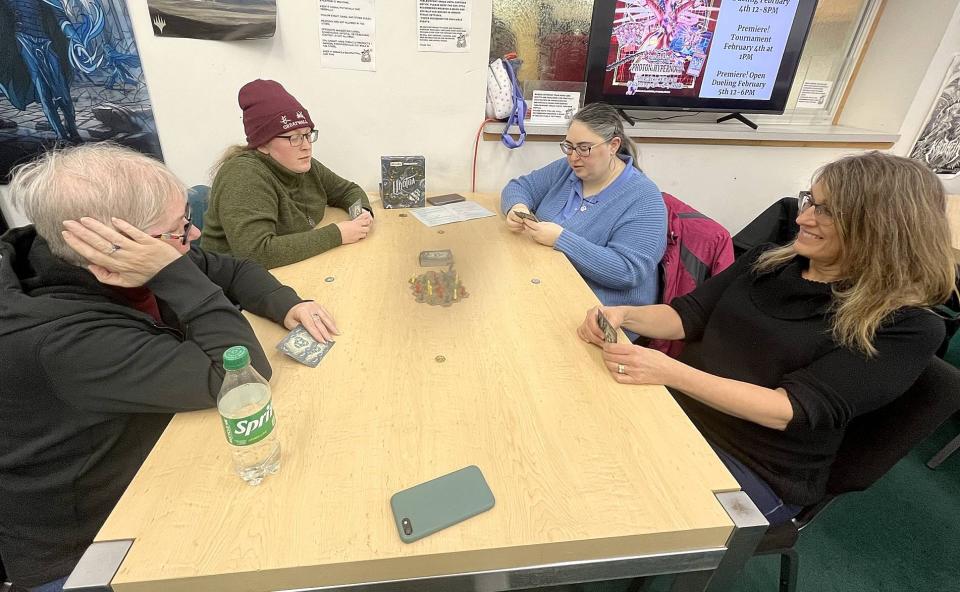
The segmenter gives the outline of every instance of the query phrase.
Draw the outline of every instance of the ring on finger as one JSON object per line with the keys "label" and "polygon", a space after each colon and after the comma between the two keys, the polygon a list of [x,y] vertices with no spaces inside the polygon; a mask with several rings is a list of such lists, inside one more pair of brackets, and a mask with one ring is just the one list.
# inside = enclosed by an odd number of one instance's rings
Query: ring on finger
{"label": "ring on finger", "polygon": [[312,313],[311,316],[315,321],[320,321],[321,319],[321,315],[318,313]]}
{"label": "ring on finger", "polygon": [[622,363],[618,363],[617,366],[617,373],[622,375],[625,374],[625,367]]}
{"label": "ring on finger", "polygon": [[116,244],[111,244],[111,246],[106,250],[106,254],[111,255],[120,250],[121,250],[121,246]]}

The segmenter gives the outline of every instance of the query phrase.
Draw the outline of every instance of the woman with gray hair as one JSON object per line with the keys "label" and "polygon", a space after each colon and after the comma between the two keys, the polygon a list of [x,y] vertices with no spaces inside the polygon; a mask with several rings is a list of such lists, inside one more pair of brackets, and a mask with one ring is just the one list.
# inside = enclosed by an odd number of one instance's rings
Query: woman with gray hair
{"label": "woman with gray hair", "polygon": [[175,412],[214,407],[223,376],[222,353],[233,345],[245,345],[257,370],[268,378],[272,371],[256,337],[237,306],[292,328],[302,323],[317,340],[328,340],[338,329],[327,311],[315,302],[302,300],[291,288],[282,285],[258,264],[210,253],[189,244],[200,235],[191,221],[183,184],[161,163],[121,146],[98,144],[51,152],[15,170],[10,187],[12,199],[35,224],[10,230],[0,238],[0,342],[3,361],[0,370],[0,458],[0,555],[14,584],[58,590]]}
{"label": "woman with gray hair", "polygon": [[659,297],[658,266],[666,247],[666,208],[659,189],[639,168],[636,146],[625,133],[621,119],[613,108],[604,103],[591,103],[576,113],[559,148],[566,157],[509,182],[502,192],[501,205],[509,230],[527,235],[537,242],[564,253],[605,306],[654,304]]}

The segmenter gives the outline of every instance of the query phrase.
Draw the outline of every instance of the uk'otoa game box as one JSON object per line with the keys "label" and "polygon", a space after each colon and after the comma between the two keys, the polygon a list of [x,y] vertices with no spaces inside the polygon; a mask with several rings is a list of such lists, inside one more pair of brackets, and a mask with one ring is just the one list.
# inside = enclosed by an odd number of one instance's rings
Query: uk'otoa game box
{"label": "uk'otoa game box", "polygon": [[383,207],[388,209],[397,208],[423,207],[425,203],[425,160],[423,156],[381,156],[381,180],[380,193]]}

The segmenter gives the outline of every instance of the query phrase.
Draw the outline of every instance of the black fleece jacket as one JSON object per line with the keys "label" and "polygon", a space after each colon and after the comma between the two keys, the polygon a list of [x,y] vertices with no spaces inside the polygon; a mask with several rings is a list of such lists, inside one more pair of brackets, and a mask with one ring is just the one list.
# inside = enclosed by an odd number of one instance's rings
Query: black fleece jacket
{"label": "black fleece jacket", "polygon": [[10,230],[0,238],[0,555],[13,582],[28,587],[67,576],[108,515],[175,412],[214,407],[223,376],[222,352],[232,345],[245,345],[250,351],[252,363],[267,378],[272,372],[253,331],[236,306],[279,322],[300,298],[257,264],[194,249],[163,269],[146,286],[156,295],[163,322],[127,305],[117,291],[100,283],[86,270],[53,257],[46,242],[30,226]]}

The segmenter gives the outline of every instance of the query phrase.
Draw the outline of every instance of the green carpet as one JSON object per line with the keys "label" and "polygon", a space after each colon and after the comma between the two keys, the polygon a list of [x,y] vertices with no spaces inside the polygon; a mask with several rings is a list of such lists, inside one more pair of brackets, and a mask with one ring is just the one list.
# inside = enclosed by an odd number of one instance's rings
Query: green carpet
{"label": "green carpet", "polygon": [[955,366],[960,367],[960,331],[951,340],[948,349],[944,355],[944,359]]}
{"label": "green carpet", "polygon": [[[868,491],[845,495],[825,510],[802,533],[797,548],[800,555],[799,592],[921,592],[960,591],[960,451],[948,459],[936,470],[929,470],[925,464],[934,453],[960,432],[960,419],[954,418],[914,450]],[[778,588],[779,557],[761,555],[750,560],[731,592],[776,592]],[[576,586],[586,592],[622,592],[628,586],[623,580]],[[669,589],[669,581],[659,577],[652,588],[657,592]]]}
{"label": "green carpet", "polygon": [[[924,463],[947,442],[960,432],[960,421],[951,420],[867,491],[843,496],[825,510],[802,534],[797,547],[801,557],[798,592],[960,591],[960,453],[949,458],[936,470],[929,470]],[[732,592],[776,591],[779,559],[773,556],[752,558]]]}

